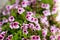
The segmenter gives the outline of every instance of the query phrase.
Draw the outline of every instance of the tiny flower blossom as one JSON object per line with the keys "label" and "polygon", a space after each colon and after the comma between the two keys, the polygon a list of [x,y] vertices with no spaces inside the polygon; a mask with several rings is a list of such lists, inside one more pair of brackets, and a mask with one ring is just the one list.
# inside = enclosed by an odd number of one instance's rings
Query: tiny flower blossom
{"label": "tiny flower blossom", "polygon": [[58,40],[60,40],[60,36],[58,36]]}
{"label": "tiny flower blossom", "polygon": [[51,7],[49,6],[51,5],[42,3],[41,6],[42,8],[49,9]]}
{"label": "tiny flower blossom", "polygon": [[37,24],[38,24],[38,19],[36,18],[34,18],[34,23]]}
{"label": "tiny flower blossom", "polygon": [[29,28],[33,29],[34,31],[35,29],[35,28],[34,24],[30,23],[29,24]]}
{"label": "tiny flower blossom", "polygon": [[5,39],[7,40],[11,40],[12,39],[12,35],[10,35]]}
{"label": "tiny flower blossom", "polygon": [[55,35],[57,31],[55,26],[51,26],[51,28],[50,29],[52,34]]}
{"label": "tiny flower blossom", "polygon": [[5,11],[5,10],[1,13],[5,16],[10,14],[10,12],[9,11]]}
{"label": "tiny flower blossom", "polygon": [[23,34],[28,34],[28,33],[27,29],[23,29]]}
{"label": "tiny flower blossom", "polygon": [[13,16],[11,16],[7,19],[11,22],[13,22],[15,20]]}
{"label": "tiny flower blossom", "polygon": [[22,4],[22,7],[27,7],[28,6],[26,2],[27,1],[24,1],[20,4]]}
{"label": "tiny flower blossom", "polygon": [[41,30],[41,28],[39,24],[36,24],[35,29],[37,30]]}
{"label": "tiny flower blossom", "polygon": [[52,35],[50,36],[50,40],[56,40],[56,36]]}
{"label": "tiny flower blossom", "polygon": [[60,29],[58,28],[56,28],[58,34],[59,32],[60,34]]}
{"label": "tiny flower blossom", "polygon": [[6,5],[6,10],[9,11],[14,7],[11,5]]}
{"label": "tiny flower blossom", "polygon": [[21,6],[20,5],[16,5],[14,4],[16,9],[21,8]]}
{"label": "tiny flower blossom", "polygon": [[50,5],[48,4],[44,4],[47,6],[44,8],[49,9],[50,7]]}
{"label": "tiny flower blossom", "polygon": [[32,16],[33,14],[33,12],[27,12],[27,15]]}
{"label": "tiny flower blossom", "polygon": [[43,37],[47,37],[46,36],[48,32],[48,31],[45,27],[43,30],[42,28],[42,33]]}
{"label": "tiny flower blossom", "polygon": [[42,8],[45,8],[45,4],[43,2],[41,5]]}
{"label": "tiny flower blossom", "polygon": [[47,25],[45,26],[49,26],[49,23],[46,16],[44,16],[40,18],[41,23]]}
{"label": "tiny flower blossom", "polygon": [[56,14],[57,12],[57,7],[55,5],[52,10],[52,14]]}
{"label": "tiny flower blossom", "polygon": [[0,33],[0,40],[4,40],[4,38],[7,32],[3,31],[4,32]]}
{"label": "tiny flower blossom", "polygon": [[11,23],[10,24],[10,28],[13,29],[18,29],[19,27],[18,23],[19,24],[18,22],[13,22]]}
{"label": "tiny flower blossom", "polygon": [[50,10],[44,10],[43,13],[46,17],[47,16],[51,15]]}
{"label": "tiny flower blossom", "polygon": [[57,0],[53,0],[55,4],[56,2],[57,4]]}
{"label": "tiny flower blossom", "polygon": [[18,13],[21,14],[25,11],[24,8],[18,8]]}
{"label": "tiny flower blossom", "polygon": [[31,40],[41,40],[39,36],[33,35],[31,36]]}
{"label": "tiny flower blossom", "polygon": [[8,21],[8,19],[4,18],[2,22],[5,23],[9,22]]}
{"label": "tiny flower blossom", "polygon": [[28,15],[26,15],[26,19],[29,21],[31,21],[31,19],[32,17]]}
{"label": "tiny flower blossom", "polygon": [[23,29],[28,29],[28,24],[23,24],[24,25],[20,27]]}

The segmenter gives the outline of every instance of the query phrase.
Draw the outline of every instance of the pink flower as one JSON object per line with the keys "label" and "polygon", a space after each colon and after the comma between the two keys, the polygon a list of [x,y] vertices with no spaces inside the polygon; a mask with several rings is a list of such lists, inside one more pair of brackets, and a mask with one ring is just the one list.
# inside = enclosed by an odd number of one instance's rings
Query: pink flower
{"label": "pink flower", "polygon": [[5,23],[9,22],[8,21],[8,19],[4,18],[2,22]]}
{"label": "pink flower", "polygon": [[51,5],[42,3],[41,6],[42,8],[49,9],[51,7],[49,6]]}
{"label": "pink flower", "polygon": [[21,5],[16,5],[14,4],[16,9],[22,8],[21,7]]}
{"label": "pink flower", "polygon": [[6,39],[7,40],[11,40],[13,35],[9,35]]}
{"label": "pink flower", "polygon": [[50,29],[52,34],[55,35],[57,31],[56,26],[54,24],[53,27],[52,25]]}
{"label": "pink flower", "polygon": [[23,26],[21,26],[21,29],[28,29],[28,24],[23,24]]}
{"label": "pink flower", "polygon": [[29,24],[29,28],[33,29],[34,31],[35,29],[35,28],[34,24],[30,23]]}
{"label": "pink flower", "polygon": [[5,10],[1,13],[5,16],[10,14],[10,12],[9,11],[5,11]]}
{"label": "pink flower", "polygon": [[0,33],[0,40],[4,40],[4,38],[7,32],[6,31],[2,31],[4,32]]}
{"label": "pink flower", "polygon": [[42,28],[42,33],[43,37],[47,37],[46,36],[48,32],[48,31],[45,27],[43,30]]}
{"label": "pink flower", "polygon": [[39,36],[33,35],[31,36],[31,40],[41,40]]}
{"label": "pink flower", "polygon": [[10,24],[10,28],[13,29],[18,29],[19,27],[18,23],[19,24],[18,22],[13,22],[11,23]]}
{"label": "pink flower", "polygon": [[57,7],[55,5],[52,10],[52,14],[56,14],[57,12]]}
{"label": "pink flower", "polygon": [[15,20],[13,16],[11,16],[7,19],[11,22],[13,22]]}
{"label": "pink flower", "polygon": [[45,8],[48,9],[50,8],[50,5],[49,4],[45,4]]}
{"label": "pink flower", "polygon": [[32,18],[30,15],[26,15],[26,19],[29,21],[31,21],[31,17]]}
{"label": "pink flower", "polygon": [[39,24],[36,24],[35,29],[37,30],[41,30],[41,28]]}
{"label": "pink flower", "polygon": [[35,17],[33,22],[36,24],[38,24],[38,19],[36,18]]}
{"label": "pink flower", "polygon": [[27,7],[28,6],[26,1],[22,1],[24,2],[21,2],[22,7]]}
{"label": "pink flower", "polygon": [[41,6],[43,8],[45,8],[45,4],[42,3]]}
{"label": "pink flower", "polygon": [[58,40],[60,40],[60,36],[58,36]]}
{"label": "pink flower", "polygon": [[18,8],[18,13],[21,14],[25,11],[24,8]]}
{"label": "pink flower", "polygon": [[27,15],[32,16],[33,14],[33,12],[27,12]]}
{"label": "pink flower", "polygon": [[34,19],[36,18],[32,17],[31,16],[30,22],[34,22],[35,20]]}
{"label": "pink flower", "polygon": [[6,5],[6,10],[9,11],[13,8],[13,5]]}
{"label": "pink flower", "polygon": [[56,40],[56,36],[52,35],[50,36],[50,40]]}
{"label": "pink flower", "polygon": [[49,23],[46,16],[44,16],[40,18],[41,23],[47,25],[45,26],[49,26]]}
{"label": "pink flower", "polygon": [[60,34],[60,29],[58,28],[56,28],[58,34],[59,32]]}
{"label": "pink flower", "polygon": [[44,10],[43,12],[44,16],[48,16],[51,15],[50,10]]}
{"label": "pink flower", "polygon": [[53,0],[55,4],[56,2],[57,4],[57,0]]}
{"label": "pink flower", "polygon": [[23,34],[28,34],[28,33],[27,29],[23,29]]}

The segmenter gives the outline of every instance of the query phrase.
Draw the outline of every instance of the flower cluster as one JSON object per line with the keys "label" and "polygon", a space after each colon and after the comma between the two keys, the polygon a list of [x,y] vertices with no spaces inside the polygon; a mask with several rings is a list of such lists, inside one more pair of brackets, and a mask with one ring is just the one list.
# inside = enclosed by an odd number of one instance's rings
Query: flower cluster
{"label": "flower cluster", "polygon": [[53,4],[51,5],[50,1],[49,3],[43,3],[46,1],[42,0],[44,1],[40,0],[13,0],[15,1],[14,4],[8,5],[6,5],[5,9],[7,9],[2,11],[2,15],[0,23],[0,40],[60,40],[60,27],[59,29],[60,24],[59,26],[57,22],[56,24],[54,20],[50,20],[50,16],[51,18],[54,16],[51,16],[57,14],[57,9],[56,5],[55,5],[57,1],[55,0],[53,0]]}

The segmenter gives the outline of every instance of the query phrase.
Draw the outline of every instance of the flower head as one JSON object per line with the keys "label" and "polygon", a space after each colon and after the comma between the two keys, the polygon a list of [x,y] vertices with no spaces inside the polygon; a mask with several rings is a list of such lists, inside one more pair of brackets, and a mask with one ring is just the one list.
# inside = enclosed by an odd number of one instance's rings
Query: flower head
{"label": "flower head", "polygon": [[18,13],[21,14],[25,11],[24,8],[18,8]]}
{"label": "flower head", "polygon": [[42,28],[42,33],[43,37],[47,37],[46,36],[48,32],[48,31],[45,27],[43,30]]}
{"label": "flower head", "polygon": [[13,22],[15,20],[13,16],[11,16],[7,19],[11,22]]}
{"label": "flower head", "polygon": [[10,35],[5,39],[7,40],[11,40],[12,39],[12,35]]}
{"label": "flower head", "polygon": [[18,23],[19,24],[18,22],[11,22],[10,24],[10,28],[13,29],[18,29],[19,27]]}
{"label": "flower head", "polygon": [[39,36],[33,35],[31,36],[31,40],[41,40]]}
{"label": "flower head", "polygon": [[4,18],[2,22],[5,23],[9,22],[8,21],[8,19]]}
{"label": "flower head", "polygon": [[43,12],[44,16],[48,16],[51,15],[50,10],[44,10]]}
{"label": "flower head", "polygon": [[41,6],[42,8],[49,9],[51,7],[49,6],[51,5],[42,3]]}

